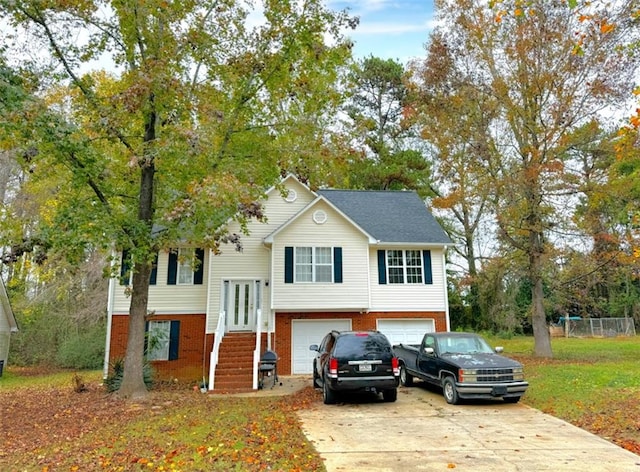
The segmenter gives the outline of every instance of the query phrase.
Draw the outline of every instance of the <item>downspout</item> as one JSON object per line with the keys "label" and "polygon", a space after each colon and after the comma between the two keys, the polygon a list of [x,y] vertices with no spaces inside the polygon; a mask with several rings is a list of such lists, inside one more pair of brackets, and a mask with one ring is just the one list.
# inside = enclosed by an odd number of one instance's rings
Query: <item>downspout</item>
{"label": "downspout", "polygon": [[[105,347],[105,354],[103,368],[103,379],[107,379],[109,372],[109,368],[110,350],[113,315],[113,307],[114,303],[116,282],[117,278],[111,277],[109,281],[107,307],[107,325]],[[115,253],[111,264],[113,268],[115,258]]]}
{"label": "downspout", "polygon": [[[208,254],[207,275],[205,279],[207,284],[207,292],[205,314],[205,324],[203,336],[203,345],[202,368],[202,382],[204,383],[207,376],[206,366],[207,352],[207,335],[209,320],[210,309],[211,293],[211,281],[213,254],[211,250],[208,250]],[[211,380],[209,378],[209,383]]]}
{"label": "downspout", "polygon": [[275,333],[275,319],[273,307],[273,272],[272,249],[263,242],[263,248],[268,251],[269,255],[268,259],[269,263],[269,268],[268,272],[269,274],[268,279],[265,284],[265,293],[268,289],[269,299],[269,310],[267,330],[267,350],[272,350],[272,337]]}
{"label": "downspout", "polygon": [[448,289],[446,269],[446,246],[444,246],[442,254],[442,265],[443,285],[445,305],[445,309],[446,331],[449,332],[450,330],[450,317],[449,310],[448,293]]}

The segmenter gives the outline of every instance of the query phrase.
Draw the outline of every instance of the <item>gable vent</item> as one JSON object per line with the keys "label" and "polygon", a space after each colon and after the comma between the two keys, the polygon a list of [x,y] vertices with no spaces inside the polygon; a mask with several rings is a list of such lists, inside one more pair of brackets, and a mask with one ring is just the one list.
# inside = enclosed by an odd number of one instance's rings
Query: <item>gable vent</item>
{"label": "gable vent", "polygon": [[297,198],[297,193],[295,190],[291,189],[289,189],[287,194],[285,198],[285,201],[290,203],[295,201]]}
{"label": "gable vent", "polygon": [[327,220],[327,215],[325,211],[321,210],[318,210],[313,213],[313,221],[318,224],[322,224],[326,222]]}

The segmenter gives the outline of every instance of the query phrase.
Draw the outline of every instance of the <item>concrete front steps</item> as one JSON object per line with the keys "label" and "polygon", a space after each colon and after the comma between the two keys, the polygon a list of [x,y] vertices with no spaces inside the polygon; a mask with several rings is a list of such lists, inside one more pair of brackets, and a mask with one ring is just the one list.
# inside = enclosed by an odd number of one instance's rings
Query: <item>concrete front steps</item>
{"label": "concrete front steps", "polygon": [[255,349],[256,333],[228,333],[222,339],[215,374],[214,393],[251,391],[253,388],[253,353]]}

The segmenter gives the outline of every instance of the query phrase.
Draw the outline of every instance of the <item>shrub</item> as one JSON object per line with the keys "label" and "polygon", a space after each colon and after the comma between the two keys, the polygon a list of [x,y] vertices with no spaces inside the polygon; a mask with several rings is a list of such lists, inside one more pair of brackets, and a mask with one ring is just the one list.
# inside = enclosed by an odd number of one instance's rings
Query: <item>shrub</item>
{"label": "shrub", "polygon": [[56,363],[59,367],[78,369],[100,369],[104,360],[106,330],[104,324],[96,324],[79,333],[75,336],[68,336],[60,345],[59,350],[56,356]]}
{"label": "shrub", "polygon": [[[108,377],[104,380],[104,385],[108,392],[116,392],[121,386],[124,368],[124,359],[118,359],[110,364],[110,371]],[[151,366],[148,362],[145,362],[143,366],[143,375],[145,384],[147,388],[151,388],[153,384],[153,370]]]}

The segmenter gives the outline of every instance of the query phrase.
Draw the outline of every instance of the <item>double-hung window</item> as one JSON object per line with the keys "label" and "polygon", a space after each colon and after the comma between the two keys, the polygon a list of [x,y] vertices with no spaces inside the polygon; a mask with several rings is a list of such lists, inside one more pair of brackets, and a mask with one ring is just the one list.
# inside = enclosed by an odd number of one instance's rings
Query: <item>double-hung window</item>
{"label": "double-hung window", "polygon": [[148,360],[173,360],[178,359],[180,327],[180,321],[176,320],[152,320],[147,323],[146,355]]}
{"label": "double-hung window", "polygon": [[180,248],[178,253],[177,268],[177,285],[189,285],[193,284],[193,279],[194,271],[193,273],[194,250],[191,248]]}
{"label": "double-hung window", "polygon": [[427,250],[423,251],[417,250],[397,250],[382,250],[378,251],[379,279],[379,283],[384,284],[432,284],[431,252]]}
{"label": "double-hung window", "polygon": [[422,283],[423,277],[422,261],[421,252],[418,250],[387,250],[387,262],[389,279],[389,283],[393,284],[416,283]]}
{"label": "double-hung window", "polygon": [[203,284],[204,257],[204,249],[182,248],[169,250],[168,261],[167,285],[199,285]]}
{"label": "double-hung window", "polygon": [[332,282],[333,266],[333,252],[331,247],[295,247],[295,282]]}
{"label": "double-hung window", "polygon": [[286,246],[284,249],[284,281],[286,284],[299,283],[332,283],[339,284],[343,283],[343,273],[342,268],[343,252],[341,247],[300,247]]}

